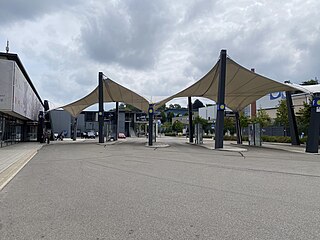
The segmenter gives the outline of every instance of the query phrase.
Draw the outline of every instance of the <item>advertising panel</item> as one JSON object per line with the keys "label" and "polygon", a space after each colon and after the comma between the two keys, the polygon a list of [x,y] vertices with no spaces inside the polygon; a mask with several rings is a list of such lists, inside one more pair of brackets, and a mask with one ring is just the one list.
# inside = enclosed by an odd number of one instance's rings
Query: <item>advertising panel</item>
{"label": "advertising panel", "polygon": [[258,100],[257,101],[257,109],[263,108],[262,109],[274,108],[278,107],[279,104],[281,100],[285,100],[286,99],[285,94],[285,92],[274,92],[276,93],[271,93],[263,97]]}
{"label": "advertising panel", "polygon": [[2,59],[0,59],[0,111],[12,111],[12,106],[13,82],[14,62]]}
{"label": "advertising panel", "polygon": [[14,85],[14,90],[13,97],[14,95],[13,104],[13,111],[31,120],[37,121],[39,112],[43,110],[42,104],[39,100],[31,87],[18,66],[15,63]]}

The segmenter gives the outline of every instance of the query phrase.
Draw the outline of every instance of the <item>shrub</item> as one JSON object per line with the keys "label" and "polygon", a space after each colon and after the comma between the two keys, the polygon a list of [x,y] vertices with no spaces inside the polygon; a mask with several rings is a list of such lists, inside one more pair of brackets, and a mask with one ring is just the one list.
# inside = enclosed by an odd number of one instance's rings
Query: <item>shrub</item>
{"label": "shrub", "polygon": [[176,134],[175,132],[168,132],[164,134],[166,135],[164,136],[174,136],[175,138]]}
{"label": "shrub", "polygon": [[263,142],[270,142],[285,143],[291,143],[291,137],[283,136],[262,136],[261,138]]}
{"label": "shrub", "polygon": [[225,134],[224,139],[224,140],[231,141],[237,141],[237,136],[231,136],[233,135],[229,136],[226,136]]}

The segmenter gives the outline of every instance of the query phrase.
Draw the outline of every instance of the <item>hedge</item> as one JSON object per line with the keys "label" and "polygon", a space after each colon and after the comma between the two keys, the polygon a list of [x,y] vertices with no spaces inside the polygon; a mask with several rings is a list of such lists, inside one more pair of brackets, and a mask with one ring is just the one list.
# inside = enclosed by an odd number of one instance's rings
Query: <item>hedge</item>
{"label": "hedge", "polygon": [[[264,135],[261,138],[263,143],[264,142],[268,142],[285,143],[291,143],[291,137],[285,136],[266,136]],[[237,141],[237,136],[224,136],[224,140],[229,141]],[[168,132],[170,133],[165,133],[165,136],[176,136],[178,135],[174,132]],[[306,143],[307,139],[307,137],[305,137],[300,139],[300,143]],[[212,139],[214,137],[211,135],[203,135],[203,138],[210,139],[208,138]],[[248,136],[243,136],[242,139],[244,141],[248,141]]]}

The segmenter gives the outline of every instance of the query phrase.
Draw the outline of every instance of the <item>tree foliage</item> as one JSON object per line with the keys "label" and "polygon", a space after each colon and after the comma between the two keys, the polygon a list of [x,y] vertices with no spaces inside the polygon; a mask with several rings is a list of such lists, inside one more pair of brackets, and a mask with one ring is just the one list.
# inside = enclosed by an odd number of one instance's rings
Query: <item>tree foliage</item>
{"label": "tree foliage", "polygon": [[199,116],[197,116],[193,121],[193,126],[194,128],[195,124],[200,124],[202,125],[202,129],[206,132],[208,132],[211,128],[211,124],[208,122],[209,121]]}
{"label": "tree foliage", "polygon": [[158,111],[162,112],[166,110],[166,104],[164,104],[158,108]]}
{"label": "tree foliage", "polygon": [[276,114],[275,123],[281,126],[288,127],[289,125],[288,114],[288,110],[286,102],[286,100],[281,100],[279,103],[279,105]]}
{"label": "tree foliage", "polygon": [[184,125],[184,124],[177,120],[173,123],[172,128],[172,130],[178,132],[182,132]]}
{"label": "tree foliage", "polygon": [[169,133],[167,132],[172,132],[172,124],[169,122],[165,122],[162,126],[164,132]]}
{"label": "tree foliage", "polygon": [[181,109],[182,108],[180,104],[170,104],[169,107],[169,109]]}
{"label": "tree foliage", "polygon": [[164,111],[162,111],[160,112],[161,118],[161,122],[164,123],[167,121],[167,117]]}
{"label": "tree foliage", "polygon": [[243,112],[241,112],[239,117],[240,121],[240,125],[242,129],[243,128],[248,127],[248,126],[250,123],[250,119],[247,115],[246,117]]}
{"label": "tree foliage", "polygon": [[166,116],[168,122],[172,122],[172,118],[174,117],[174,113],[172,112],[168,112],[167,114],[167,118]]}
{"label": "tree foliage", "polygon": [[195,117],[195,118],[193,122],[193,124],[201,124],[203,128],[203,129],[207,127],[209,125],[208,120],[205,119],[199,116]]}
{"label": "tree foliage", "polygon": [[271,123],[271,119],[269,115],[267,114],[266,110],[260,108],[257,113],[257,116],[252,119],[252,122],[255,123],[260,123],[261,128],[262,127],[266,127],[270,125]]}
{"label": "tree foliage", "polygon": [[300,132],[304,132],[307,133],[308,131],[308,127],[310,122],[311,110],[311,103],[308,103],[310,104],[304,102],[303,104],[303,108],[302,108],[298,111],[296,115],[297,115],[297,124],[300,131]]}
{"label": "tree foliage", "polygon": [[312,79],[305,81],[300,84],[301,85],[314,85],[319,84],[318,80],[316,79]]}
{"label": "tree foliage", "polygon": [[224,120],[224,132],[227,132],[229,130],[231,135],[232,135],[236,132],[235,125],[235,118],[233,117],[225,117]]}
{"label": "tree foliage", "polygon": [[135,112],[139,112],[140,110],[132,105],[128,104],[127,103],[125,109]]}

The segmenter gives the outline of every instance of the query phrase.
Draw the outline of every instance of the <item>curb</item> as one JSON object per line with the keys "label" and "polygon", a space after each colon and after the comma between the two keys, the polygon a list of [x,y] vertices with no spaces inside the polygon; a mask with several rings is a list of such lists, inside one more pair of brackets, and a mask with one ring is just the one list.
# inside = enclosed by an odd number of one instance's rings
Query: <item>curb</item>
{"label": "curb", "polygon": [[0,192],[23,168],[38,152],[39,148],[25,159],[21,159],[12,164],[7,168],[0,174]]}
{"label": "curb", "polygon": [[168,144],[154,144],[151,146],[147,145],[149,144],[147,143],[146,142],[145,147],[152,148],[163,148],[170,147],[170,145]]}
{"label": "curb", "polygon": [[204,144],[198,144],[187,142],[185,143],[192,145],[197,146],[211,150],[221,151],[236,152],[247,152],[247,149],[243,148],[235,147],[225,146],[222,148],[216,149],[212,146],[208,146]]}

